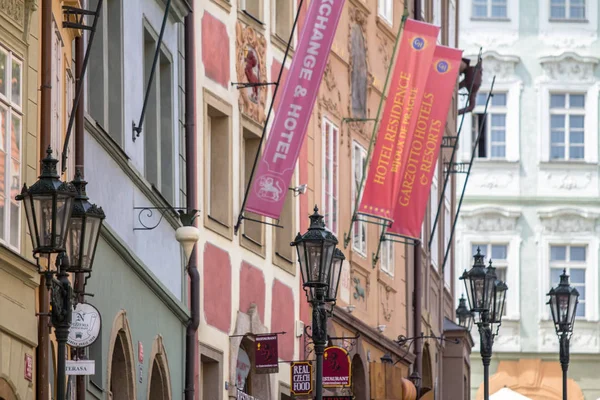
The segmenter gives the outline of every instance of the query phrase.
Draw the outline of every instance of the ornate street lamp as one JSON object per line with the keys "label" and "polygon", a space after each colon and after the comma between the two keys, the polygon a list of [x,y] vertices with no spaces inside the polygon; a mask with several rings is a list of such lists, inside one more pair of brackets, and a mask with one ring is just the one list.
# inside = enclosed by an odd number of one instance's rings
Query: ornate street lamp
{"label": "ornate street lamp", "polygon": [[325,227],[323,216],[318,213],[318,209],[315,204],[314,213],[310,216],[311,224],[304,236],[298,233],[295,240],[291,245],[296,247],[302,278],[308,301],[313,306],[312,337],[317,362],[316,385],[315,400],[322,400],[323,356],[327,340],[327,315],[326,304],[335,302],[341,272],[341,268],[344,258],[343,254],[335,252],[338,239]]}
{"label": "ornate street lamp", "polygon": [[570,340],[573,330],[578,302],[579,293],[576,288],[571,287],[569,283],[569,277],[566,273],[565,269],[560,277],[560,282],[556,288],[552,288],[548,294],[550,298],[547,304],[550,305],[550,308],[557,335],[559,337],[560,349],[560,361],[563,374],[562,378],[563,382],[563,400],[567,400],[567,376],[570,354],[569,355]]}
{"label": "ornate street lamp", "polygon": [[[49,146],[47,156],[41,162],[41,174],[37,182],[28,188],[24,183],[21,193],[15,197],[17,201],[23,201],[33,246],[33,253],[37,260],[40,268],[39,255],[48,255],[65,251],[66,234],[68,230],[73,208],[76,191],[72,184],[61,181],[57,171],[58,160],[52,157],[52,150]],[[47,269],[51,267],[48,261]]]}
{"label": "ornate street lamp", "polygon": [[[90,274],[101,227],[105,215],[101,208],[89,203],[85,190],[86,183],[78,172],[73,183],[61,182],[57,169],[58,160],[52,157],[52,148],[46,150],[47,155],[41,162],[41,174],[37,182],[30,187],[24,185],[20,195],[16,195],[16,200],[23,201],[33,247],[33,254],[36,259],[39,272],[45,276],[45,283],[50,292],[51,306],[50,318],[55,330],[57,345],[57,377],[56,391],[57,399],[65,400],[66,346],[71,322],[73,290],[69,280],[69,272]],[[56,268],[55,272],[51,267],[54,261]],[[56,255],[55,261],[51,255]]]}
{"label": "ornate street lamp", "polygon": [[460,279],[464,280],[471,313],[474,317],[476,323],[480,334],[480,352],[484,368],[484,400],[489,400],[489,367],[491,362],[493,342],[500,326],[505,305],[507,286],[504,282],[498,280],[491,259],[488,267],[485,268],[484,260],[485,256],[481,254],[479,247],[474,257],[474,264],[471,270],[465,271]]}
{"label": "ornate street lamp", "polygon": [[82,177],[80,170],[77,170],[72,184],[77,192],[75,199],[69,227],[67,235],[66,252],[69,257],[70,265],[69,272],[91,274],[93,262],[103,220],[106,218],[103,210],[95,204],[89,203],[86,191],[87,182]]}
{"label": "ornate street lamp", "polygon": [[473,315],[466,305],[466,300],[462,294],[459,300],[459,305],[456,310],[456,314],[458,321],[459,326],[463,327],[468,331],[470,331],[472,327],[473,323]]}

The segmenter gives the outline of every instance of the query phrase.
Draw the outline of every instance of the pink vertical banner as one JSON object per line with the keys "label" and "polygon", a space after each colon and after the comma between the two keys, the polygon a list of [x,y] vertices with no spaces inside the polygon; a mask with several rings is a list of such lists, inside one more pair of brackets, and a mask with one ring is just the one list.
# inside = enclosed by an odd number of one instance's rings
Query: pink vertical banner
{"label": "pink vertical banner", "polygon": [[250,188],[245,210],[276,219],[279,218],[293,173],[312,113],[343,7],[345,0],[311,0],[305,19],[299,42],[289,70],[272,127],[266,142],[266,146]]}

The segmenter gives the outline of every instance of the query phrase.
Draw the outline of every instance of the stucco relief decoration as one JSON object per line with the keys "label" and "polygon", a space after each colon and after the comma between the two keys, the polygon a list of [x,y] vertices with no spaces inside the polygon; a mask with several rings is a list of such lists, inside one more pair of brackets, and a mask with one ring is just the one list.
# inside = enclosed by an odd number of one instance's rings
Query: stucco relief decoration
{"label": "stucco relief decoration", "polygon": [[384,33],[377,31],[376,35],[379,41],[378,49],[378,53],[381,58],[384,68],[386,74],[391,66],[390,63],[390,41]]}
{"label": "stucco relief decoration", "polygon": [[472,231],[490,232],[497,231],[517,231],[517,224],[520,214],[517,212],[498,209],[480,209],[482,210],[468,211],[464,212],[461,218],[465,225],[465,230]]}
{"label": "stucco relief decoration", "polygon": [[503,32],[499,34],[490,34],[480,31],[475,34],[461,36],[461,41],[463,40],[469,45],[465,46],[470,49],[489,48],[511,48],[514,43],[518,40],[518,35],[514,33]]}
{"label": "stucco relief decoration", "polygon": [[568,191],[580,189],[585,189],[592,181],[592,173],[588,172],[583,174],[574,174],[569,171],[554,171],[546,173],[546,178],[550,187],[557,189],[567,190]]}
{"label": "stucco relief decoration", "polygon": [[[20,26],[24,26],[25,4],[25,0],[0,0],[0,11],[11,19],[15,22]],[[27,2],[30,3],[30,1]]]}
{"label": "stucco relief decoration", "polygon": [[544,71],[545,80],[565,82],[594,82],[596,79],[594,75],[594,70],[600,60],[593,57],[583,57],[571,52],[566,52],[559,56],[542,57],[540,62]]}
{"label": "stucco relief decoration", "polygon": [[490,172],[485,175],[483,179],[480,179],[479,187],[487,189],[505,189],[509,187],[513,181],[515,175],[512,171],[507,172],[503,171],[499,173]]}
{"label": "stucco relief decoration", "polygon": [[394,303],[394,296],[393,289],[389,286],[381,282],[380,287],[380,296],[383,316],[385,320],[389,322],[395,309],[392,308]]}
{"label": "stucco relief decoration", "polygon": [[323,94],[319,100],[319,105],[325,109],[329,113],[338,117],[341,117],[341,111],[340,107],[341,101],[341,96],[331,64],[331,60],[328,60],[325,68],[323,80],[325,84],[326,91],[322,92]]}
{"label": "stucco relief decoration", "polygon": [[[495,75],[497,81],[512,81],[518,79],[515,73],[515,67],[520,63],[520,58],[516,56],[511,56],[501,55],[493,51],[483,53],[483,76],[485,81],[491,81]],[[472,58],[476,60],[476,56]]]}
{"label": "stucco relief decoration", "polygon": [[577,210],[558,210],[560,211],[546,212],[539,212],[538,214],[544,231],[547,232],[574,233],[587,232],[596,232],[598,215],[579,211]]}
{"label": "stucco relief decoration", "polygon": [[[253,84],[258,83],[266,83],[266,40],[251,27],[238,22],[236,26],[236,49],[237,55],[236,59],[237,81],[240,82]],[[265,109],[267,94],[267,86],[253,86],[240,89],[239,104],[242,112],[260,124],[265,123]]]}

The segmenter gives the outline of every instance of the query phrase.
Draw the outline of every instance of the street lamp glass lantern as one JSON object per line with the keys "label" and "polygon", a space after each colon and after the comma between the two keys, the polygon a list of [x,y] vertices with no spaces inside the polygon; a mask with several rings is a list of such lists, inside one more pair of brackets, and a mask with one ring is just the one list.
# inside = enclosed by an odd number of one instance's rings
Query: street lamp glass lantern
{"label": "street lamp glass lantern", "polygon": [[290,244],[296,247],[303,281],[304,287],[311,288],[310,292],[317,288],[324,288],[327,292],[331,271],[334,251],[338,242],[337,238],[328,230],[325,227],[323,216],[319,214],[317,206],[315,206],[313,215],[310,216],[311,224],[307,232],[303,235],[297,234],[295,241]]}
{"label": "street lamp glass lantern", "polygon": [[496,278],[493,266],[486,269],[484,262],[485,257],[478,247],[477,252],[474,256],[474,264],[470,271],[465,271],[459,279],[464,281],[471,311],[477,316],[478,320],[481,320],[482,314],[488,313],[491,309],[494,286]]}
{"label": "street lamp glass lantern", "polygon": [[473,323],[473,315],[471,311],[467,308],[466,304],[466,300],[462,294],[459,300],[459,305],[456,310],[456,314],[458,321],[459,326],[464,328],[469,331],[471,330]]}
{"label": "street lamp glass lantern", "polygon": [[340,249],[336,247],[334,253],[332,265],[330,272],[330,276],[328,284],[328,288],[325,301],[335,303],[337,299],[337,294],[339,286],[343,264],[345,257],[343,253]]}
{"label": "street lamp glass lantern", "polygon": [[560,277],[560,283],[556,288],[552,288],[548,294],[547,294],[550,298],[548,303],[550,306],[552,316],[555,327],[557,333],[568,333],[572,332],[577,309],[579,293],[576,288],[571,287],[569,283],[569,277],[563,269],[563,273]]}
{"label": "street lamp glass lantern", "polygon": [[506,298],[506,293],[508,288],[506,284],[502,281],[497,280],[495,284],[493,305],[490,317],[491,317],[491,322],[495,324],[501,324],[502,319],[504,311]]}
{"label": "street lamp glass lantern", "polygon": [[76,192],[72,184],[61,181],[57,170],[58,160],[52,157],[52,150],[49,146],[47,150],[47,156],[41,162],[41,174],[37,182],[28,188],[24,183],[21,193],[16,196],[16,200],[23,201],[27,220],[32,240],[34,256],[58,253],[65,251],[66,234],[69,227]]}
{"label": "street lamp glass lantern", "polygon": [[70,225],[67,236],[66,249],[70,264],[69,272],[91,272],[93,262],[103,220],[106,218],[102,208],[90,203],[86,193],[86,188],[87,182],[83,179],[79,170],[78,170],[72,183],[77,193],[74,204]]}

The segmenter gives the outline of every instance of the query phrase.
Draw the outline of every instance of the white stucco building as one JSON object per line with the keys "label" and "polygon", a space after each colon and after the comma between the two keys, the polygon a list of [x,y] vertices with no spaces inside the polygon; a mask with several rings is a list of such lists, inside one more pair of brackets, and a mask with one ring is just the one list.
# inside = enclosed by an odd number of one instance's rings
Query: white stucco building
{"label": "white stucco building", "polygon": [[[581,293],[571,350],[569,398],[596,399],[600,393],[600,382],[594,366],[600,361],[600,335],[598,281],[599,227],[598,113],[599,79],[598,2],[587,0],[467,0],[460,7],[460,44],[468,57],[483,51],[484,82],[480,90],[475,110],[465,116],[460,139],[459,160],[467,163],[471,159],[472,144],[479,128],[484,129],[475,157],[457,227],[456,277],[472,265],[474,249],[480,246],[487,258],[491,257],[509,288],[504,320],[495,344],[491,372],[491,394],[505,386],[523,395],[548,399],[561,398],[558,340],[549,313],[546,294],[558,281],[558,277],[565,267],[572,283]],[[482,366],[479,356],[478,334],[473,330],[476,343],[472,358],[472,394],[474,398],[482,382]],[[495,75],[494,97],[490,100],[487,118],[483,117],[484,103]],[[458,296],[465,290],[462,282],[457,282]],[[520,371],[510,376],[503,371]],[[536,379],[524,378],[531,372]]]}

